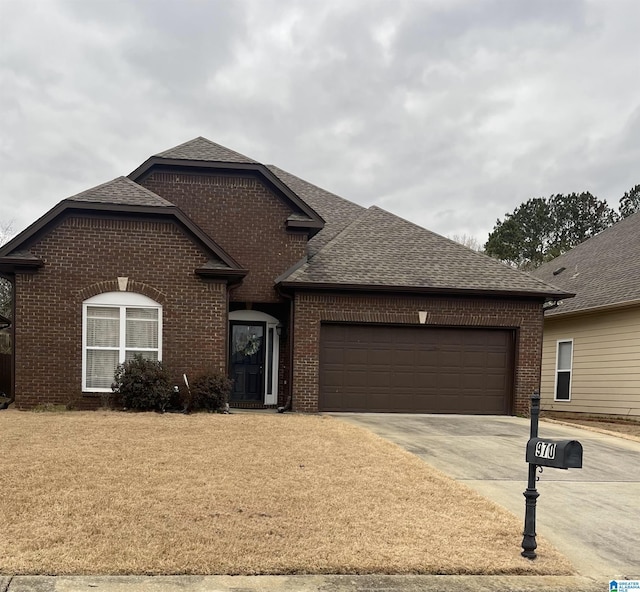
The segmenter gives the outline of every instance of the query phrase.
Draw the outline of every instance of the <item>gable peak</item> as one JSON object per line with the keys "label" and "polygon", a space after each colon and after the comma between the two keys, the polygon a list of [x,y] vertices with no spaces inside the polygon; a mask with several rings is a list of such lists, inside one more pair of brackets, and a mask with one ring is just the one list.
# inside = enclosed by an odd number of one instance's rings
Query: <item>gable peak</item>
{"label": "gable peak", "polygon": [[193,139],[155,155],[157,157],[170,159],[221,162],[238,163],[247,163],[258,164],[256,161],[238,152],[232,150],[201,136],[199,136]]}

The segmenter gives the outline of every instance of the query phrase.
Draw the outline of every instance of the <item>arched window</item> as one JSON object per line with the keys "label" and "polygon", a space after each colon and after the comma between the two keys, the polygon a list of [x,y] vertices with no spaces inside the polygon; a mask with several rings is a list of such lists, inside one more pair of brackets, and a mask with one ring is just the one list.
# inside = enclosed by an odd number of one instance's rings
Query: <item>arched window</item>
{"label": "arched window", "polygon": [[83,369],[82,390],[86,392],[110,392],[117,365],[133,358],[136,353],[148,359],[162,360],[162,308],[160,304],[141,294],[130,292],[106,292],[88,299],[83,304]]}

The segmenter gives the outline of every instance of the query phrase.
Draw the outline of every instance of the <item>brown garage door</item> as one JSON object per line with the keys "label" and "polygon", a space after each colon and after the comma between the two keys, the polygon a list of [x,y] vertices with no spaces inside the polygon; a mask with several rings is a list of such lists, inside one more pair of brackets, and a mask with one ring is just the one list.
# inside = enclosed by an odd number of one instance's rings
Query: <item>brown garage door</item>
{"label": "brown garage door", "polygon": [[510,410],[510,395],[512,380],[513,332],[506,330],[385,326],[375,325],[341,325],[323,324],[321,331],[320,364],[320,409],[324,411],[356,411],[491,414],[508,414]]}

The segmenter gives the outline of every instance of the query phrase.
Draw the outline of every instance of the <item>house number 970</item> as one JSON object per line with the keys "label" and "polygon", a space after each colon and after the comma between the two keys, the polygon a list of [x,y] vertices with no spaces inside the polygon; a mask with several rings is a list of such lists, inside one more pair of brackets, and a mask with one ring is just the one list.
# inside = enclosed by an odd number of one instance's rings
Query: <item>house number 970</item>
{"label": "house number 970", "polygon": [[556,451],[556,444],[542,441],[536,442],[535,455],[536,457],[548,459],[554,459]]}

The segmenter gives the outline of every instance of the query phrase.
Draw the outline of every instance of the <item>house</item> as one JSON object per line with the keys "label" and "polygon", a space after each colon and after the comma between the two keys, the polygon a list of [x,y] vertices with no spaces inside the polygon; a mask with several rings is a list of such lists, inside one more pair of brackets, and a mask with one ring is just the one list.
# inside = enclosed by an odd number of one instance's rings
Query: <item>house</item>
{"label": "house", "polygon": [[110,391],[115,365],[136,353],[165,362],[178,379],[211,367],[229,374],[235,381],[230,406],[249,407],[291,406],[294,411],[374,411],[506,414],[527,412],[530,394],[539,385],[543,303],[566,293],[376,207],[363,208],[273,166],[268,166],[200,137],[149,158],[130,174],[65,199],[0,250],[0,271],[15,282],[15,405],[25,409],[41,403],[71,403],[80,408],[98,407],[101,393]]}
{"label": "house", "polygon": [[577,295],[574,299],[561,301],[545,312],[541,391],[541,409],[552,412],[567,412],[595,415],[611,415],[640,418],[640,211],[620,221],[566,253],[544,264],[532,274],[536,277]]}

